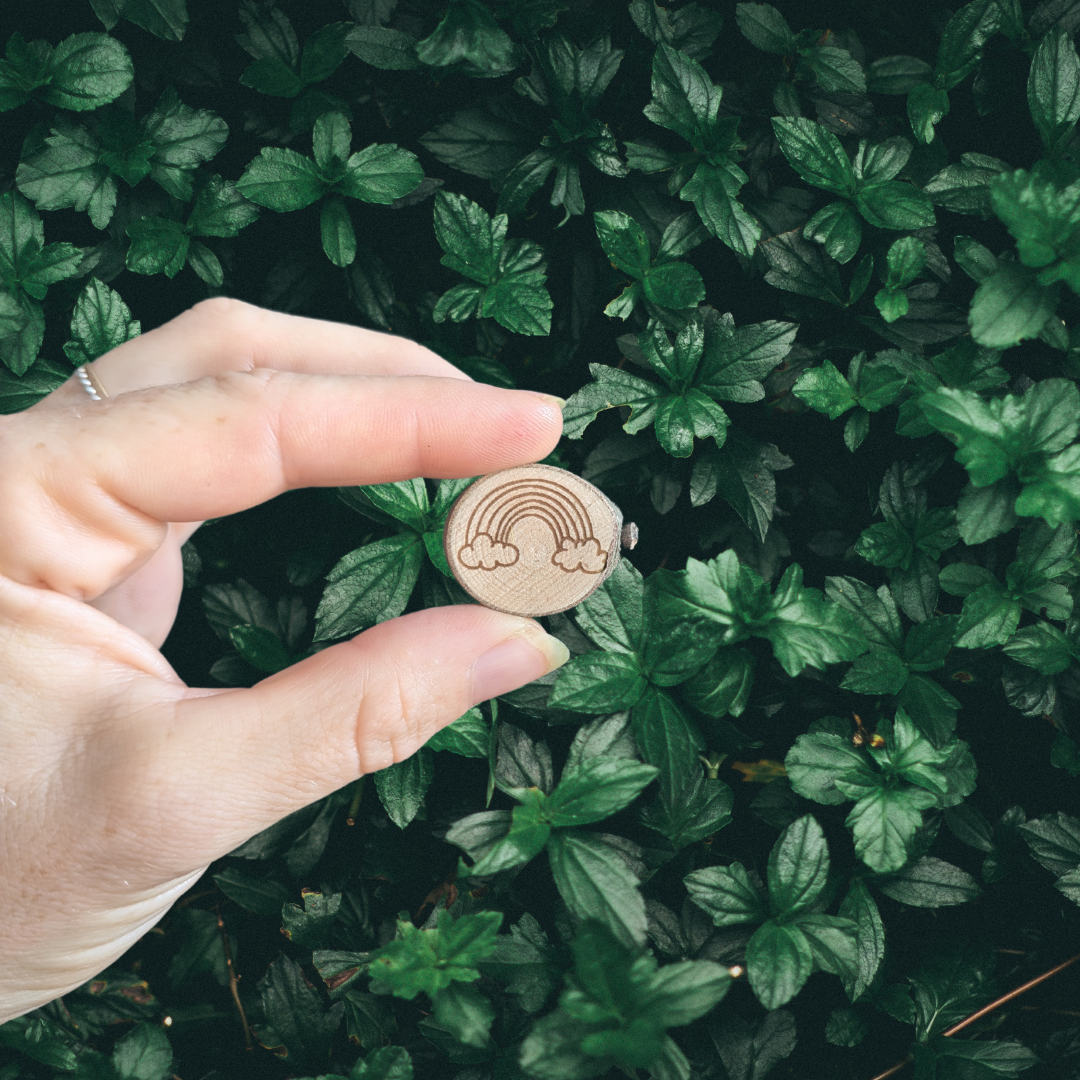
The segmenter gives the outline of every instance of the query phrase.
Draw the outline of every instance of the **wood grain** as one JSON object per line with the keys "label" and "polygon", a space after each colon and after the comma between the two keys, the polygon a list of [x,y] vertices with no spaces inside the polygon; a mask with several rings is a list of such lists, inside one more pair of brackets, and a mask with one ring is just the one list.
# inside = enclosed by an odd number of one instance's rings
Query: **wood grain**
{"label": "wood grain", "polygon": [[566,470],[544,465],[527,465],[482,477],[465,490],[455,503],[447,519],[444,542],[446,556],[455,578],[470,595],[489,608],[512,614],[533,617],[568,610],[590,595],[614,569],[620,556],[621,512],[593,485]]}

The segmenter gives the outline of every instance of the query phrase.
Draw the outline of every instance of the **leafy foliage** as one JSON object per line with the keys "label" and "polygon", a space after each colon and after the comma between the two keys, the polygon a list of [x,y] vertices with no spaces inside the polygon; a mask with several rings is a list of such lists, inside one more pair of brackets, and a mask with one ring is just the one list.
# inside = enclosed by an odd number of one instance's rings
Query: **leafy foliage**
{"label": "leafy foliage", "polygon": [[[400,334],[435,350],[473,379],[565,397],[564,439],[548,461],[592,481],[640,526],[640,545],[582,605],[544,621],[573,656],[559,672],[465,713],[413,755],[286,818],[223,858],[117,966],[52,1004],[0,1027],[0,1080],[238,1076],[270,1080],[506,1080],[634,1075],[656,1079],[878,1076],[909,1054],[916,1078],[1074,1077],[1080,1037],[1069,1013],[1044,1004],[1076,997],[1077,965],[956,1032],[956,1024],[1070,956],[1080,918],[1080,631],[1076,529],[1080,519],[1080,65],[1075,4],[992,0],[914,5],[771,4],[728,0],[311,0],[76,0],[64,5],[9,2],[1,10],[0,412],[28,409],[86,363],[214,294]],[[299,493],[200,529],[183,549],[185,592],[166,656],[189,685],[246,686],[403,612],[471,601],[451,576],[441,541],[447,514],[469,479],[421,480]]]}

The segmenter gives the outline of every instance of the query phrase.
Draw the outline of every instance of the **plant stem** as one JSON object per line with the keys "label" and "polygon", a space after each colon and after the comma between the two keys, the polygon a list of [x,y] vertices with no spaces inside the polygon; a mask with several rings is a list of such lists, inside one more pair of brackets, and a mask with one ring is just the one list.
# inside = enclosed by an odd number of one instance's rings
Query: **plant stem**
{"label": "plant stem", "polygon": [[[1080,959],[1080,952],[995,1000],[942,1033],[942,1037],[950,1037],[1017,997],[1062,971]],[[873,1080],[885,1080],[898,1072],[913,1060],[910,1054],[890,1068],[874,1077]]]}
{"label": "plant stem", "polygon": [[359,811],[364,789],[364,778],[362,775],[356,782],[353,797],[349,807],[345,823],[349,826],[354,826],[356,816]]}
{"label": "plant stem", "polygon": [[220,911],[216,910],[217,924],[221,934],[229,978],[229,986],[244,1032],[246,1050],[250,1051],[253,1047],[250,1030],[238,992],[238,978],[236,974],[231,953],[231,948]]}

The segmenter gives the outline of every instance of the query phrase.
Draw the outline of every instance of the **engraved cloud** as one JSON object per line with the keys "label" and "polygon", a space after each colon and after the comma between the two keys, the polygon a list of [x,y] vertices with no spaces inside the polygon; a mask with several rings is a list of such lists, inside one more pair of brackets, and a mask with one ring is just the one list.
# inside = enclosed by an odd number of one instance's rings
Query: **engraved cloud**
{"label": "engraved cloud", "polygon": [[552,555],[552,561],[566,571],[574,571],[580,569],[587,573],[598,573],[604,569],[608,555],[602,550],[598,541],[591,537],[579,542],[569,538],[562,539],[561,550]]}
{"label": "engraved cloud", "polygon": [[462,565],[470,569],[479,569],[492,570],[499,566],[510,566],[517,562],[520,553],[515,546],[494,541],[491,536],[485,533],[479,533],[471,543],[460,549],[458,557]]}

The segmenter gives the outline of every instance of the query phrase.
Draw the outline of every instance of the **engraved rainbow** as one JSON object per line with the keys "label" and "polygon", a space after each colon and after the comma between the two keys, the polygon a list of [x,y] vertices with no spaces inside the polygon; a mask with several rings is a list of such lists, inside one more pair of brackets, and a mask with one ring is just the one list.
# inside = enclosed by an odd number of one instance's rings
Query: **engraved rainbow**
{"label": "engraved rainbow", "polygon": [[458,553],[462,564],[472,569],[494,570],[500,566],[510,566],[517,562],[520,552],[512,542],[513,525],[527,517],[539,518],[550,530],[555,541],[551,562],[567,572],[600,573],[606,565],[607,554],[593,534],[589,513],[585,505],[572,491],[552,480],[534,477],[505,483],[491,490],[473,508],[466,524],[465,541]]}

